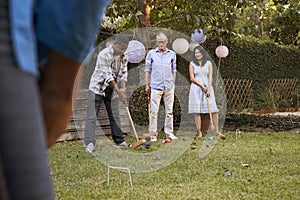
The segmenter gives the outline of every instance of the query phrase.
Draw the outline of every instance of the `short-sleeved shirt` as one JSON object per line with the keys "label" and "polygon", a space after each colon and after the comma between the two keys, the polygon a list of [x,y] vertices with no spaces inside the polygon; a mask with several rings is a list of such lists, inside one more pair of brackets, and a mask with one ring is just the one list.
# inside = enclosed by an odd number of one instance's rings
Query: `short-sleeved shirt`
{"label": "short-sleeved shirt", "polygon": [[39,46],[42,46],[53,49],[62,54],[78,62],[82,62],[85,57],[91,49],[96,38],[96,34],[99,29],[102,16],[110,0],[89,0],[88,3],[84,0],[71,0],[55,1],[55,3],[51,0],[10,0],[9,2],[12,42],[15,56],[19,67],[26,72],[31,74],[38,75],[38,68],[39,58],[47,59],[47,51],[42,55]]}
{"label": "short-sleeved shirt", "polygon": [[146,57],[146,63],[145,72],[149,72],[151,75],[151,81],[150,86],[152,89],[163,90],[170,89],[174,88],[174,78],[173,73],[177,72],[176,67],[176,53],[170,49],[166,49],[165,53],[160,52],[158,48],[157,48],[150,50]]}

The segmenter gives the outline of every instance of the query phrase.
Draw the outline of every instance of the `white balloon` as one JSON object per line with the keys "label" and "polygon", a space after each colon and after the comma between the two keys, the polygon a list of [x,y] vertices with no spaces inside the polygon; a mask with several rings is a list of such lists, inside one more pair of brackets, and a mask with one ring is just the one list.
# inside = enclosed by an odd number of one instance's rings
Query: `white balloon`
{"label": "white balloon", "polygon": [[177,39],[173,42],[172,47],[175,52],[179,54],[183,54],[187,52],[189,48],[189,44],[187,40],[183,38],[179,38]]}

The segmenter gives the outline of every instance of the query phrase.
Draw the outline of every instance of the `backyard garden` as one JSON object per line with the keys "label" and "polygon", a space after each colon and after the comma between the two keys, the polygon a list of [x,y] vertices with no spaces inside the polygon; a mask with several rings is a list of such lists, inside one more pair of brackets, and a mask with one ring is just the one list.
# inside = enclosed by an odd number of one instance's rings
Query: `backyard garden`
{"label": "backyard garden", "polygon": [[[300,198],[300,76],[300,53],[299,16],[300,4],[293,1],[200,1],[196,0],[184,1],[149,1],[131,0],[126,2],[114,0],[108,7],[102,23],[101,29],[97,37],[96,47],[82,66],[82,74],[79,78],[80,88],[75,90],[76,96],[73,103],[73,114],[67,130],[49,150],[49,160],[55,193],[58,200],[130,199],[134,200],[145,199],[172,199],[176,200],[205,199],[265,199],[270,200],[279,199],[292,200]],[[112,145],[108,116],[104,109],[100,109],[100,117],[96,127],[97,144],[94,153],[86,153],[83,138],[85,125],[89,82],[96,63],[98,52],[111,42],[114,35],[123,34],[135,41],[143,42],[145,53],[155,46],[155,33],[159,30],[168,31],[168,48],[175,51],[177,55],[177,73],[174,109],[174,128],[179,140],[165,141],[163,130],[159,133],[158,142],[151,142],[149,147],[142,145],[136,148],[117,148]],[[208,57],[213,63],[213,81],[219,112],[219,129],[227,138],[223,140],[217,137],[209,137],[208,115],[203,115],[203,126],[207,135],[201,139],[194,138],[196,131],[193,115],[187,115],[188,99],[190,82],[188,66],[193,52],[193,45],[201,45],[207,52]],[[127,84],[128,108],[139,133],[145,133],[149,122],[147,95],[145,91],[144,62],[144,54],[141,60],[128,63],[128,79]],[[123,106],[117,102],[114,108],[120,118],[118,119],[126,141],[134,145],[136,140]],[[195,43],[193,36],[196,29],[201,35],[201,39]],[[157,120],[162,123],[165,113],[160,112]],[[219,53],[217,48],[221,48],[227,52]],[[141,134],[141,138],[149,140]],[[176,43],[180,39],[183,43]],[[120,163],[114,164],[119,159]]]}

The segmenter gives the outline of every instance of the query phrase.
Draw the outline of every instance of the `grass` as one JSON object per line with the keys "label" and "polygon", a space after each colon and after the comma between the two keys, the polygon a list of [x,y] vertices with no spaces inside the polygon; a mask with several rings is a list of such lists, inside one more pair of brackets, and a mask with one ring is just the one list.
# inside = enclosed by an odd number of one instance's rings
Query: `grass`
{"label": "grass", "polygon": [[[242,133],[240,138],[236,139],[235,132],[226,132],[227,140],[219,140],[210,153],[204,158],[199,158],[199,151],[202,144],[202,140],[195,140],[191,145],[176,161],[165,167],[155,171],[146,173],[132,173],[133,187],[130,187],[128,173],[117,170],[111,170],[109,186],[107,183],[107,167],[91,154],[85,153],[82,140],[55,144],[49,151],[51,169],[53,173],[53,180],[57,199],[66,200],[123,199],[170,199],[174,200],[199,199],[300,199],[300,134],[288,132],[273,133],[255,132]],[[230,170],[231,176],[224,176],[225,170]],[[135,151],[142,153],[146,150],[141,147]]]}

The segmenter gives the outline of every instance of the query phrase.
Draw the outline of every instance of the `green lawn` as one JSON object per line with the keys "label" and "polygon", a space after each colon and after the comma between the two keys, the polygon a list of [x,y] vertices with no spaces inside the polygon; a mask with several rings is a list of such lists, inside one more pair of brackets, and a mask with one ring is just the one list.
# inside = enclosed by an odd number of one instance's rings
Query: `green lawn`
{"label": "green lawn", "polygon": [[[153,199],[157,200],[166,199],[178,200],[193,199],[287,199],[300,199],[300,134],[287,132],[274,133],[252,132],[242,132],[241,137],[236,140],[235,132],[225,132],[226,140],[218,140],[211,152],[204,158],[199,158],[199,153],[203,140],[195,140],[187,150],[176,160],[168,166],[152,172],[144,173],[132,173],[133,187],[130,187],[128,173],[117,170],[111,170],[109,186],[107,183],[107,167],[92,155],[85,152],[82,140],[70,142],[58,143],[49,149],[50,162],[56,195],[59,200],[126,199],[134,200],[145,199]],[[141,147],[137,149],[131,149],[126,151],[136,151],[141,154],[145,153],[145,149]],[[152,146],[149,151],[162,146],[160,142]],[[228,169],[233,175],[227,176],[223,173]],[[128,162],[135,162],[129,159]]]}

